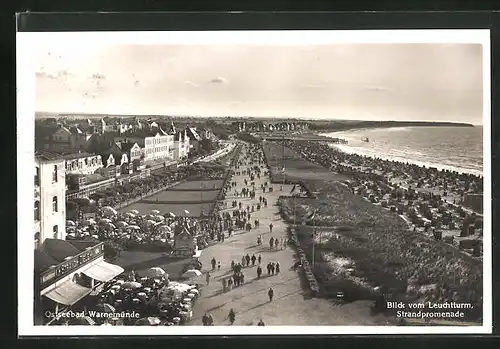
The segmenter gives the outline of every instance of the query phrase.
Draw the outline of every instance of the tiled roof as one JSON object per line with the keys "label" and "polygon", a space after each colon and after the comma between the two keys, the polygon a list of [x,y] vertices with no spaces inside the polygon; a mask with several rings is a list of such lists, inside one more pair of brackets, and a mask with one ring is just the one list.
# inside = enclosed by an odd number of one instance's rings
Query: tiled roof
{"label": "tiled roof", "polygon": [[44,253],[60,263],[67,257],[74,256],[78,255],[81,251],[79,250],[68,242],[64,240],[56,239],[46,239],[40,247],[40,251]]}
{"label": "tiled roof", "polygon": [[136,143],[130,142],[124,142],[126,143],[121,143],[121,145],[120,145],[123,152],[129,152]]}
{"label": "tiled roof", "polygon": [[200,141],[201,139],[201,138],[194,128],[191,127],[187,127],[186,130],[189,137],[194,139],[195,140]]}
{"label": "tiled roof", "polygon": [[151,131],[147,130],[138,130],[136,131],[130,132],[126,132],[121,134],[120,137],[143,138],[150,137],[154,137],[158,132]]}
{"label": "tiled roof", "polygon": [[51,152],[44,150],[40,150],[35,152],[35,158],[36,158],[43,161],[47,161],[60,160],[64,159],[62,155],[57,153]]}
{"label": "tiled roof", "polygon": [[43,252],[38,249],[37,249],[35,250],[34,251],[34,263],[35,271],[40,272],[47,270],[50,266],[59,264],[60,263],[47,254]]}
{"label": "tiled roof", "polygon": [[83,158],[88,157],[96,156],[95,154],[87,153],[74,153],[70,154],[66,154],[62,156],[63,158],[67,160]]}

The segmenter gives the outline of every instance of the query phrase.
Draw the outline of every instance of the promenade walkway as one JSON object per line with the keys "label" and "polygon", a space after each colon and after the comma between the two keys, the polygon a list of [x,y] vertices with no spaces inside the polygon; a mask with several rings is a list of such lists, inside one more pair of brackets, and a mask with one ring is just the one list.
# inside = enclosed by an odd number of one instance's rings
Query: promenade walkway
{"label": "promenade walkway", "polygon": [[[326,299],[310,298],[307,286],[302,284],[299,273],[289,269],[295,261],[295,251],[290,247],[278,250],[269,248],[269,240],[271,236],[279,239],[286,237],[286,224],[281,218],[276,204],[279,196],[290,192],[291,186],[285,185],[282,192],[279,184],[274,184],[274,193],[262,193],[261,184],[270,181],[269,176],[261,176],[260,180],[255,177],[256,199],[234,197],[235,188],[231,189],[226,198],[229,207],[235,199],[244,206],[259,203],[259,196],[264,196],[268,201],[268,206],[251,214],[251,223],[257,218],[260,222],[260,227],[247,232],[240,230],[234,232],[232,237],[228,238],[222,243],[218,243],[203,250],[200,260],[203,264],[203,272],[210,271],[211,280],[209,284],[203,287],[201,296],[195,304],[193,318],[188,325],[197,326],[202,325],[201,319],[205,312],[209,312],[214,320],[214,325],[230,325],[227,318],[230,308],[234,309],[236,316],[235,325],[256,325],[261,318],[266,325],[286,325],[290,326],[309,325],[375,325],[377,320],[370,315],[369,302],[358,302],[341,306],[335,305]],[[231,276],[231,261],[239,262],[247,254],[262,257],[263,276],[258,281],[256,273],[257,266],[244,268],[245,284],[223,293],[221,278]],[[277,275],[267,276],[266,265],[271,261],[280,262],[281,272]],[[238,175],[232,179],[237,182],[236,190],[240,191],[244,186],[244,180],[248,176]],[[211,271],[211,261],[213,257],[222,264],[220,271]],[[267,294],[270,286],[274,289],[274,299],[270,303]],[[257,237],[262,234],[263,246],[257,246]],[[246,155],[247,145],[239,155],[242,160]],[[273,223],[273,232],[269,232],[269,223]],[[241,170],[251,166],[242,166]],[[233,208],[228,208],[231,213]]]}

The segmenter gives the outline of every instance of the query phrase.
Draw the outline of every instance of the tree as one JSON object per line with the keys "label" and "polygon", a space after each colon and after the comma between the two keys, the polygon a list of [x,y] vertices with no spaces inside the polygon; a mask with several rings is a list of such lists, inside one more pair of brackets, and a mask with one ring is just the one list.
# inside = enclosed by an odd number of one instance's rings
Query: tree
{"label": "tree", "polygon": [[69,200],[66,203],[66,214],[67,218],[75,218],[77,215],[79,207],[77,203],[73,201]]}
{"label": "tree", "polygon": [[122,245],[117,243],[113,241],[107,240],[109,241],[105,241],[104,246],[104,258],[111,261],[119,257],[124,248]]}
{"label": "tree", "polygon": [[200,149],[202,149],[207,152],[210,152],[216,150],[217,146],[216,145],[212,140],[208,139],[202,139],[199,143]]}

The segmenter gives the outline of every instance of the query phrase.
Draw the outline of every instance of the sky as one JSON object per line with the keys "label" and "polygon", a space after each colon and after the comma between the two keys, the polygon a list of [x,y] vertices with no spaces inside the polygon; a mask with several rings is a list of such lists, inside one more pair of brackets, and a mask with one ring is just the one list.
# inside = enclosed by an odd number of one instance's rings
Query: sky
{"label": "sky", "polygon": [[205,45],[189,44],[94,46],[90,44],[68,48],[55,43],[45,45],[36,52],[36,111],[67,113],[95,113],[106,114],[151,115],[287,117],[313,119],[400,120],[447,121],[482,123],[483,87],[482,74],[482,49],[480,44],[328,44],[276,46],[251,44]]}

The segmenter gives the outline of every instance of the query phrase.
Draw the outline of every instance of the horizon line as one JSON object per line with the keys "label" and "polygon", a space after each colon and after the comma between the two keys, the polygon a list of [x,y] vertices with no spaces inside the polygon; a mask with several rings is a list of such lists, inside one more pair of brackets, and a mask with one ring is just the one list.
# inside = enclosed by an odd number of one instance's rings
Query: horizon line
{"label": "horizon line", "polygon": [[364,121],[368,122],[372,121],[377,122],[417,122],[440,123],[467,124],[478,126],[483,126],[483,123],[478,123],[461,121],[439,120],[422,120],[414,119],[410,120],[378,119],[373,120],[344,118],[326,117],[308,117],[310,118],[294,116],[296,117],[284,116],[221,116],[183,115],[153,114],[127,114],[99,113],[77,112],[61,112],[39,111],[35,111],[35,114],[55,114],[55,116],[62,116],[66,115],[79,116],[100,116],[107,117],[105,116],[114,117],[162,117],[166,118],[170,117],[185,118],[207,118],[242,119],[247,118],[256,119],[295,119],[305,121]]}

